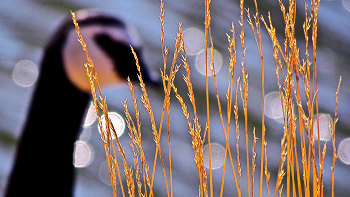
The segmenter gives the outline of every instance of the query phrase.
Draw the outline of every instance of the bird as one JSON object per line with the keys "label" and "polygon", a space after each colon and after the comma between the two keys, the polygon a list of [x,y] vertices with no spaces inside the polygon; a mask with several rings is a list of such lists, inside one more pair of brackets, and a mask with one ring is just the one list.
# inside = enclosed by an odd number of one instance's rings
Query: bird
{"label": "bird", "polygon": [[[84,65],[87,61],[85,53],[79,42],[71,17],[67,16],[45,46],[40,68],[40,72],[32,98],[28,113],[17,148],[12,170],[9,177],[5,197],[32,196],[45,196],[52,195],[68,197],[73,195],[74,181],[74,171],[73,160],[74,144],[77,139],[87,107],[91,100],[89,83]],[[94,64],[101,86],[105,85],[125,83],[128,76],[132,80],[138,80],[138,72],[135,59],[129,46],[133,47],[138,57],[144,82],[156,86],[160,83],[149,71],[142,56],[142,43],[135,28],[113,14],[95,9],[76,10],[76,19],[79,24],[81,33],[87,46],[90,56]]]}

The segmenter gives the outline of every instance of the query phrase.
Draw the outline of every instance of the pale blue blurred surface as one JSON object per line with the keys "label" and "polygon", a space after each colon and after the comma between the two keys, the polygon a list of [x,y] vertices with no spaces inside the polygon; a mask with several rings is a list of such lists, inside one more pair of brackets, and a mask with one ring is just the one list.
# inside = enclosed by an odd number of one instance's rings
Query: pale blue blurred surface
{"label": "pale blue blurred surface", "polygon": [[[39,65],[44,46],[64,16],[68,15],[70,10],[95,7],[115,13],[138,28],[145,45],[144,47],[146,62],[157,72],[162,66],[162,61],[160,39],[159,2],[150,0],[106,1],[45,1],[3,0],[0,6],[0,137],[0,197],[4,191],[6,181],[11,168],[15,145],[14,141],[20,134],[33,87],[19,87],[12,79],[12,70],[18,61],[28,59]],[[341,140],[350,136],[350,106],[350,72],[348,68],[350,64],[350,12],[345,9],[340,1],[322,1],[319,16],[319,45],[318,52],[319,102],[320,112],[334,114],[335,100],[334,96],[338,83],[339,75],[343,77],[339,98],[339,108],[338,115],[340,119],[337,126],[337,147]],[[180,107],[174,97],[171,114],[172,144],[173,148],[174,192],[174,196],[196,196],[198,192],[197,172],[193,160],[193,152],[187,126]],[[221,52],[224,60],[222,70],[218,74],[220,95],[224,103],[227,84],[226,72],[228,65],[227,39],[225,34],[230,32],[231,23],[235,21],[237,45],[237,58],[236,75],[240,74],[241,49],[238,41],[239,29],[238,23],[239,11],[239,1],[212,1],[212,31],[215,48]],[[166,44],[172,51],[179,21],[183,23],[183,28],[196,27],[203,30],[204,14],[204,1],[165,1],[165,28]],[[92,135],[88,142],[95,149],[94,159],[89,167],[75,170],[78,175],[76,187],[76,196],[112,196],[112,188],[101,181],[98,176],[99,167],[104,160],[104,153],[102,144],[95,124],[91,128]],[[259,137],[261,126],[260,60],[258,55],[248,55],[257,52],[255,42],[252,38],[251,30],[246,22],[247,70],[249,74],[249,97],[248,110],[251,127],[255,126]],[[275,171],[278,166],[279,159],[273,156],[279,154],[279,145],[281,137],[282,125],[267,117],[267,134],[269,162],[270,171]],[[265,69],[266,77],[266,93],[277,90],[275,71],[275,63],[272,56],[271,41],[262,26],[263,36]],[[338,160],[335,171],[336,175],[336,196],[346,196],[350,193],[350,189],[347,185],[350,177],[350,166],[344,164]],[[130,93],[126,87],[106,91],[110,109],[123,114],[123,109],[120,102],[126,98],[131,105]],[[141,121],[144,128],[144,143],[148,161],[152,164],[153,160],[154,144],[149,125],[149,120],[145,114]],[[211,120],[212,129],[221,128],[211,136],[213,141],[225,145],[220,120],[217,114]],[[260,11],[266,18],[268,9],[274,16],[280,13],[277,1],[268,0],[259,2],[262,7]],[[154,109],[158,109],[155,115],[159,123],[162,100],[162,93],[156,90],[149,89]],[[192,69],[193,80],[197,95],[204,96],[205,78]],[[325,190],[329,195],[330,181],[331,150],[329,148],[325,165]],[[163,185],[162,170],[157,170],[158,177],[154,188],[158,196],[164,196],[166,190]],[[233,179],[227,175],[224,197],[235,192]],[[298,35],[302,54],[304,50],[303,37],[300,26],[304,19],[298,17],[299,30]],[[205,107],[199,109],[202,127],[205,125]],[[284,23],[279,19],[274,21],[281,35]],[[179,74],[177,80],[178,87],[185,91],[185,86]],[[121,139],[128,154],[128,136],[124,135]],[[298,4],[298,12],[303,16],[303,3],[301,0]],[[197,106],[205,106],[202,98],[197,98]],[[192,56],[188,59],[193,66],[196,57]],[[54,104],[48,113],[55,113]],[[220,174],[222,170],[215,170],[214,176]],[[166,148],[166,133],[162,142]],[[251,10],[253,12],[252,2],[247,2]],[[232,134],[232,149],[235,141]],[[245,151],[242,143],[240,151]],[[169,55],[169,64],[173,56]],[[216,113],[216,106],[211,112]],[[217,103],[213,99],[213,106]],[[219,192],[218,185],[215,192]],[[271,182],[276,181],[274,176]],[[211,88],[213,96],[215,91]]]}

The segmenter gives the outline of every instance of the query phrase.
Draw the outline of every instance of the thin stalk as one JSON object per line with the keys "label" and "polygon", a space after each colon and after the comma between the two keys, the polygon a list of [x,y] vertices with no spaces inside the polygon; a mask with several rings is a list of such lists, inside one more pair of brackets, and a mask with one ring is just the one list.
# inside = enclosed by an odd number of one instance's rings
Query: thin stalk
{"label": "thin stalk", "polygon": [[210,122],[210,113],[209,106],[210,108],[209,101],[209,93],[208,74],[208,56],[207,52],[208,48],[208,35],[210,27],[210,20],[211,22],[210,13],[210,0],[205,0],[205,65],[206,71],[205,69],[206,77],[206,99],[207,119],[207,123],[206,127],[208,135],[208,142],[209,162],[209,166],[210,186],[210,193],[211,197],[213,197],[213,186],[212,175],[211,150],[211,141]]}

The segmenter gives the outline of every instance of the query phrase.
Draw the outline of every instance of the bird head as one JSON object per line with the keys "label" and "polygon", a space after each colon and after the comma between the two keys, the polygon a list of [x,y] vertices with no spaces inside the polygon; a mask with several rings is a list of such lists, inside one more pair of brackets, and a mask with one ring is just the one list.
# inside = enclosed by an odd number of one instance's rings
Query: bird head
{"label": "bird head", "polygon": [[[147,83],[156,85],[160,84],[148,70],[142,56],[142,42],[135,28],[129,24],[125,23],[120,19],[113,15],[97,10],[81,10],[76,12],[76,18],[79,25],[81,34],[86,44],[90,57],[93,62],[101,86],[121,83],[125,83],[128,76],[131,80],[138,80],[138,71],[136,65],[136,61],[132,53],[130,45],[132,46],[137,54],[143,80]],[[87,61],[86,54],[78,40],[78,36],[73,24],[72,20],[67,20],[67,24],[63,24],[60,31],[66,34],[65,40],[62,47],[62,54],[63,64],[68,78],[71,83],[79,89],[85,92],[89,91],[90,87],[84,65]]]}

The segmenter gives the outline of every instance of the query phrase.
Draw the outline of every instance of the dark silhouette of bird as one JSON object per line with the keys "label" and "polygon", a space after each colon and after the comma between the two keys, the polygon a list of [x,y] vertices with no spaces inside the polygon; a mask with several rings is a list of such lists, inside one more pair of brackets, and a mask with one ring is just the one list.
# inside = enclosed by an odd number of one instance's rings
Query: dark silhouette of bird
{"label": "dark silhouette of bird", "polygon": [[[53,196],[68,197],[73,195],[74,176],[73,155],[75,142],[79,133],[87,106],[90,100],[90,88],[84,65],[87,61],[86,56],[79,42],[71,17],[67,17],[48,43],[44,51],[40,69],[40,74],[38,79],[20,141],[19,141],[12,171],[5,194],[6,197],[33,196]],[[128,77],[132,80],[137,80],[137,73],[136,62],[130,48],[132,46],[138,56],[143,80],[147,83],[157,85],[157,80],[153,79],[147,70],[141,55],[141,43],[134,29],[113,15],[96,10],[82,10],[75,13],[83,37],[95,66],[101,85],[121,83]]]}

